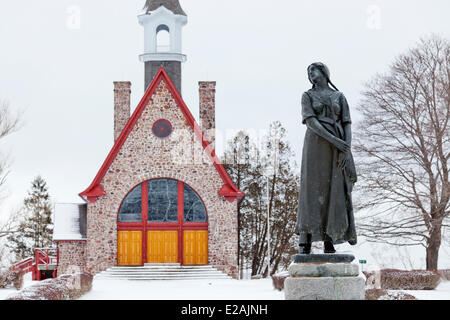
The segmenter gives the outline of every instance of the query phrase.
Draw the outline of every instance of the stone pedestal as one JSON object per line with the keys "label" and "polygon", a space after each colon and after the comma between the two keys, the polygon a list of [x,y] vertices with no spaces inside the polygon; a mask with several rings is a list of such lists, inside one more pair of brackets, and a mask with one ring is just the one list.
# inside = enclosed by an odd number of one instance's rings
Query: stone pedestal
{"label": "stone pedestal", "polygon": [[317,255],[311,254],[309,255],[297,255],[293,256],[293,262],[289,268],[289,273],[290,277],[286,279],[284,284],[286,300],[365,300],[365,280],[359,276],[359,265],[350,263],[355,259],[353,255],[327,254],[323,254]]}

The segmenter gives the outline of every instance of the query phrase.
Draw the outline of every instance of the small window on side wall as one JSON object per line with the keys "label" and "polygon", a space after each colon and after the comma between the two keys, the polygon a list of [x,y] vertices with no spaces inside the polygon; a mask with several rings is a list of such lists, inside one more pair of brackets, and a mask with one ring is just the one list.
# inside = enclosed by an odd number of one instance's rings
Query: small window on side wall
{"label": "small window on side wall", "polygon": [[202,201],[198,195],[193,189],[186,185],[184,185],[184,222],[207,222],[207,216],[206,209]]}
{"label": "small window on side wall", "polygon": [[142,204],[141,206],[142,197],[141,184],[131,191],[123,202],[119,214],[119,222],[142,222]]}

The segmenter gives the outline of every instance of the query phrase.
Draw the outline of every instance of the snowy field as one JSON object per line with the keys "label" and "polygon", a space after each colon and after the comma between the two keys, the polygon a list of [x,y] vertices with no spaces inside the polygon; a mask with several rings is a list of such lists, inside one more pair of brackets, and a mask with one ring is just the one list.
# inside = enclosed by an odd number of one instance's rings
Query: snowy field
{"label": "snowy field", "polygon": [[450,300],[450,281],[441,281],[441,282],[435,290],[416,290],[418,291],[410,290],[406,290],[403,292],[410,294],[414,296],[419,300]]}
{"label": "snowy field", "polygon": [[138,281],[116,280],[99,280],[94,281],[92,291],[81,298],[81,300],[284,300],[284,293],[274,289],[272,285],[272,280],[268,279],[254,280],[192,280],[170,281]]}
{"label": "snowy field", "polygon": [[[18,291],[14,288],[10,288],[8,289],[0,289],[0,300],[4,300],[7,296],[13,293],[15,293]],[[37,282],[36,281],[32,281],[32,275],[31,273],[27,273],[26,275],[25,273],[23,287],[27,287],[32,285]]]}
{"label": "snowy field", "polygon": [[[284,300],[284,293],[273,289],[272,281],[268,279],[263,279],[259,280],[227,280],[167,281],[137,281],[115,280],[95,280],[92,291],[80,299],[83,300]],[[450,281],[442,281],[436,290],[429,291],[425,290],[417,291],[405,291],[420,300],[450,300]],[[185,295],[187,291],[190,295]]]}
{"label": "snowy field", "polygon": [[[284,293],[273,289],[272,281],[268,279],[254,280],[195,280],[173,281],[137,281],[115,280],[99,280],[94,281],[92,291],[85,295],[79,300],[284,300]],[[410,294],[421,300],[450,300],[450,281],[442,281],[436,290],[429,291],[427,290],[415,291],[409,290],[403,291]],[[10,294],[17,291],[14,289],[0,289],[0,300],[4,299]],[[24,287],[29,286],[36,282],[31,281],[31,275],[29,272],[24,279]],[[188,296],[185,292],[189,292]]]}

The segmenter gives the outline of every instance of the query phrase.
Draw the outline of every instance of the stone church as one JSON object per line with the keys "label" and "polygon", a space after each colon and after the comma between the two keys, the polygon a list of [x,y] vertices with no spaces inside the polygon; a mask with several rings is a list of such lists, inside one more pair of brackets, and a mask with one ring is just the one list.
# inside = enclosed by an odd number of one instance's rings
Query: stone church
{"label": "stone church", "polygon": [[[145,40],[145,51],[139,58],[145,65],[145,94],[130,117],[131,82],[114,82],[114,144],[91,184],[80,194],[85,204],[56,204],[55,209],[55,224],[54,237],[59,249],[58,274],[70,272],[76,268],[96,274],[113,266],[140,266],[146,264],[176,263],[183,265],[210,265],[236,278],[238,271],[237,260],[238,242],[237,205],[245,196],[232,182],[214,151],[215,127],[215,82],[199,82],[200,108],[199,125],[181,97],[181,64],[187,60],[182,51],[182,27],[187,24],[187,16],[177,0],[147,0],[143,13],[138,16],[139,22],[144,28]],[[168,43],[161,44],[159,39],[162,34],[167,35]]]}

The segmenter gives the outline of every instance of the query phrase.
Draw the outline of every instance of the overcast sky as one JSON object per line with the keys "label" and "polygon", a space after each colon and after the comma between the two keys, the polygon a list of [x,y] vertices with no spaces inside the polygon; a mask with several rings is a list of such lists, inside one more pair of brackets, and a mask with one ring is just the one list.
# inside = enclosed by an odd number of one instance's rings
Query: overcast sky
{"label": "overcast sky", "polygon": [[[310,86],[306,73],[307,66],[314,61],[323,61],[329,66],[334,84],[348,97],[354,119],[358,119],[355,109],[363,83],[379,72],[385,72],[394,58],[414,45],[419,38],[434,32],[449,38],[450,28],[448,20],[450,0],[324,0],[318,1],[288,0],[179,0],[189,20],[183,32],[183,50],[189,60],[183,65],[182,94],[194,117],[198,117],[198,80],[217,80],[217,125],[219,129],[264,129],[271,121],[280,120],[288,130],[289,138],[299,162],[305,129],[300,120],[300,96]],[[113,81],[122,80],[132,81],[132,110],[143,96],[144,66],[137,58],[143,51],[143,30],[136,18],[144,4],[145,0],[28,0],[12,1],[0,0],[0,99],[7,99],[15,110],[24,110],[24,126],[20,131],[1,142],[0,151],[9,153],[13,161],[7,185],[10,196],[4,201],[0,213],[2,218],[14,207],[20,204],[34,177],[39,174],[47,181],[53,202],[81,202],[78,194],[90,184],[113,144]]]}

